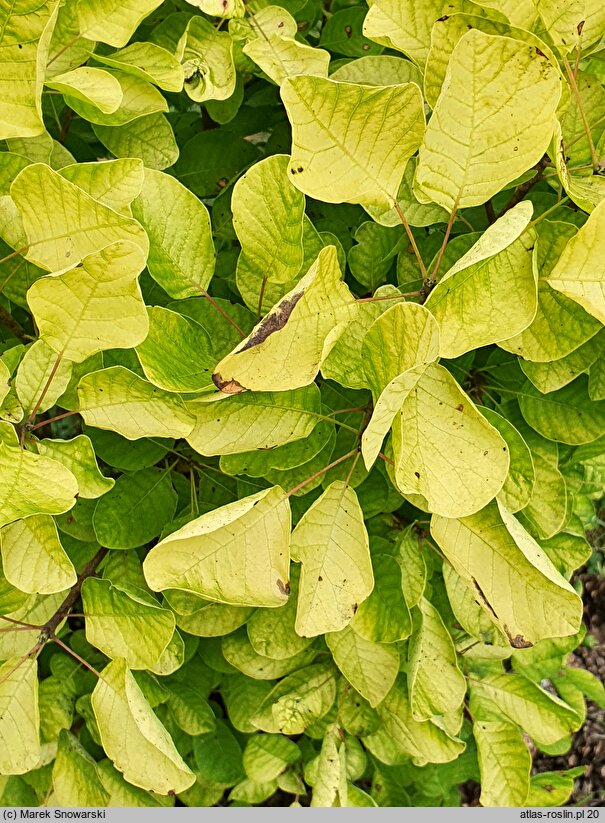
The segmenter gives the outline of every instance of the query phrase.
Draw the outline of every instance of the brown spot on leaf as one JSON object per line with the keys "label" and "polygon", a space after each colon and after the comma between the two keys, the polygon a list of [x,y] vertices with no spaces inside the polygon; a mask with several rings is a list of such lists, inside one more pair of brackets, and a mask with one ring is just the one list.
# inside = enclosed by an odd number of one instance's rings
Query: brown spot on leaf
{"label": "brown spot on leaf", "polygon": [[506,626],[503,626],[504,629],[507,636],[512,647],[516,649],[523,649],[530,648],[534,645],[525,639],[521,634],[518,634],[513,637],[509,632]]}
{"label": "brown spot on leaf", "polygon": [[283,583],[281,579],[277,579],[276,584],[281,594],[287,597],[290,593],[290,586],[289,582]]}
{"label": "brown spot on leaf", "polygon": [[544,790],[550,793],[554,791],[554,786],[553,786],[549,784],[544,786],[543,785]]}
{"label": "brown spot on leaf", "polygon": [[323,581],[323,577],[321,576],[322,575],[318,576],[318,582],[322,582]]}
{"label": "brown spot on leaf", "polygon": [[587,21],[583,20],[578,23],[577,30],[578,35],[581,35],[586,22]]}
{"label": "brown spot on leaf", "polygon": [[420,479],[420,473],[417,471],[415,471],[414,474],[416,478]]}
{"label": "brown spot on leaf", "polygon": [[437,22],[443,22],[448,20],[449,18],[448,14],[443,16],[437,19]]}
{"label": "brown spot on leaf", "polygon": [[461,403],[455,407],[457,411],[462,412],[464,409],[464,405]]}
{"label": "brown spot on leaf", "polygon": [[284,328],[293,310],[303,295],[302,291],[289,298],[282,300],[275,309],[262,320],[246,342],[239,352],[242,352],[261,344],[272,334]]}
{"label": "brown spot on leaf", "polygon": [[237,394],[248,390],[239,383],[239,382],[233,379],[227,380],[223,379],[220,374],[216,373],[212,375],[213,384],[224,394]]}
{"label": "brown spot on leaf", "polygon": [[352,28],[350,25],[346,25],[344,28],[345,33],[348,38],[350,38],[352,35]]}
{"label": "brown spot on leaf", "polygon": [[536,54],[537,54],[542,57],[546,58],[546,57],[545,53],[541,51],[538,47],[535,47]]}
{"label": "brown spot on leaf", "polygon": [[352,606],[352,612],[354,616],[358,608],[358,604],[356,603],[355,602]]}

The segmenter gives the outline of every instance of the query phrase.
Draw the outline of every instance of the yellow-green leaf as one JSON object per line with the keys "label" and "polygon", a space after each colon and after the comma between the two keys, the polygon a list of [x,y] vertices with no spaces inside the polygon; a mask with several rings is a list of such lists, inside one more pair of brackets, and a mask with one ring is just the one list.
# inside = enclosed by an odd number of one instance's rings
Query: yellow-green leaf
{"label": "yellow-green leaf", "polygon": [[439,326],[430,312],[423,306],[414,303],[400,302],[387,309],[369,328],[363,341],[361,355],[366,373],[366,377],[376,400],[391,380],[409,369],[436,361],[439,355]]}
{"label": "yellow-green leaf", "polygon": [[130,74],[152,83],[169,92],[178,92],[182,90],[184,78],[183,69],[176,57],[168,51],[155,43],[143,42],[135,42],[125,48],[107,55],[95,54],[96,61]]}
{"label": "yellow-green leaf", "polygon": [[147,437],[186,437],[192,430],[195,420],[178,396],[165,392],[149,383],[124,367],[116,366],[87,374],[81,380],[78,386],[79,411],[87,424],[99,428],[114,431],[131,440]]}
{"label": "yellow-green leaf", "polygon": [[50,40],[56,16],[54,2],[47,0],[32,3],[27,0],[16,0],[2,5],[0,12],[0,97],[2,101],[2,110],[0,116],[0,139],[28,137],[35,137],[45,131],[42,115],[41,95]]}
{"label": "yellow-green leaf", "polygon": [[174,392],[196,392],[214,388],[211,378],[211,371],[216,361],[211,349],[211,341],[205,329],[196,322],[173,311],[156,306],[147,308],[149,319],[149,331],[145,339],[136,346],[137,355],[147,379],[161,389]]}
{"label": "yellow-green leaf", "polygon": [[562,86],[558,69],[534,47],[507,37],[488,35],[473,29],[463,36],[453,50],[443,87],[420,147],[416,179],[418,193],[449,210],[482,204],[538,161],[546,151],[553,132],[554,114],[560,98]]}
{"label": "yellow-green leaf", "polygon": [[502,806],[523,806],[529,790],[529,777],[531,766],[531,756],[517,726],[504,720],[476,719],[473,725],[473,734],[477,745],[479,765],[481,777],[481,805],[485,807]]}
{"label": "yellow-green leaf", "polygon": [[395,202],[407,162],[421,142],[425,127],[422,99],[419,88],[413,83],[384,87],[372,87],[301,75],[283,81],[281,95],[293,129],[292,155],[289,167],[292,182],[305,193],[317,199],[333,203],[350,202],[364,205],[390,208]]}
{"label": "yellow-green leaf", "polygon": [[123,660],[118,659],[111,662],[104,668],[92,694],[91,701],[101,740],[106,753],[129,783],[161,794],[178,793],[185,790],[195,782],[195,776],[182,759],[167,731],[155,714]]}
{"label": "yellow-green leaf", "polygon": [[147,555],[143,568],[148,585],[155,591],[178,589],[198,594],[207,599],[227,604],[276,607],[284,604],[288,597],[290,508],[287,496],[279,487],[272,487],[216,509],[190,522],[158,543]]}
{"label": "yellow-green leaf", "polygon": [[126,45],[131,36],[142,20],[161,4],[161,0],[87,0],[78,4],[78,15],[82,34],[90,39],[97,40],[118,48]]}
{"label": "yellow-green leaf", "polygon": [[116,481],[112,478],[104,476],[99,469],[91,439],[85,435],[79,435],[71,440],[53,439],[44,439],[37,444],[38,453],[53,458],[68,468],[75,475],[78,485],[78,497],[86,499],[96,499],[110,490]]}
{"label": "yellow-green leaf", "polygon": [[588,393],[588,378],[584,375],[558,390],[545,395],[538,391],[529,381],[525,383],[519,393],[519,404],[524,418],[535,431],[550,440],[576,445],[592,442],[605,433],[605,400],[592,401]]}
{"label": "yellow-green leaf", "polygon": [[82,596],[84,611],[86,615],[86,637],[89,643],[98,648],[111,659],[123,657],[130,669],[149,669],[156,664],[172,639],[175,627],[174,613],[162,607],[145,590],[125,589],[106,580],[88,578],[82,586]]}
{"label": "yellow-green leaf", "polygon": [[63,547],[53,517],[42,514],[30,516],[7,525],[0,532],[0,546],[5,577],[10,583],[25,592],[32,594],[51,594],[64,591],[76,583],[77,577],[74,567]]}
{"label": "yellow-green leaf", "polygon": [[117,79],[107,71],[99,68],[83,66],[66,73],[55,75],[51,79],[46,81],[47,86],[63,94],[67,97],[79,100],[96,107],[105,114],[110,114],[116,111],[121,104],[123,95],[121,86]]}
{"label": "yellow-green leaf", "polygon": [[39,738],[38,686],[37,665],[35,658],[22,661],[18,658],[10,658],[0,666],[0,772],[4,775],[21,774],[35,770],[42,753]]}
{"label": "yellow-green leaf", "polygon": [[15,520],[35,514],[59,514],[67,511],[74,505],[77,492],[77,481],[73,474],[60,463],[47,457],[33,454],[20,448],[0,443],[0,499],[2,503],[2,509],[0,513],[0,527]]}
{"label": "yellow-green leaf", "polygon": [[[468,351],[510,337],[512,331],[519,333],[529,326],[536,314],[537,296],[536,274],[534,270],[533,251],[536,240],[533,231],[524,231],[532,215],[533,207],[530,202],[521,202],[489,227],[470,250],[445,273],[427,299],[425,306],[435,317],[441,331],[440,342],[440,355],[447,358],[455,358]],[[510,308],[505,312],[501,310],[504,305]]]}
{"label": "yellow-green leaf", "polygon": [[188,410],[196,416],[196,425],[187,440],[194,450],[205,456],[240,453],[259,449],[268,450],[309,436],[320,418],[321,405],[319,389],[314,384],[288,392],[252,392],[230,397],[226,396],[214,402],[189,402]]}
{"label": "yellow-green leaf", "polygon": [[141,160],[130,158],[99,162],[79,163],[62,167],[60,171],[61,176],[85,191],[93,198],[108,206],[119,213],[130,216],[130,204],[140,194],[144,178],[144,168]]}
{"label": "yellow-green leaf", "polygon": [[542,638],[566,636],[577,633],[581,620],[582,607],[579,595],[555,568],[546,554],[515,518],[499,504],[494,502],[476,514],[457,520],[433,516],[430,531],[445,555],[468,586],[476,591],[483,606],[488,610],[516,648],[532,645]]}
{"label": "yellow-green leaf", "polygon": [[399,671],[399,652],[394,646],[378,643],[362,638],[348,625],[340,631],[326,634],[326,642],[340,671],[353,687],[374,707],[383,701],[394,683]]}
{"label": "yellow-green leaf", "polygon": [[40,339],[32,344],[25,354],[18,367],[14,381],[16,392],[25,414],[29,415],[36,407],[36,414],[41,414],[53,406],[66,389],[70,381],[72,372],[72,363],[65,359],[59,359],[56,351],[51,348],[44,340]]}
{"label": "yellow-green leaf", "polygon": [[97,772],[96,762],[81,744],[77,738],[64,728],[59,735],[57,754],[55,760],[52,771],[52,784],[57,804],[66,807],[74,806],[79,807],[102,807],[108,805],[109,795],[102,783]]}
{"label": "yellow-green leaf", "polygon": [[550,286],[577,303],[602,323],[605,323],[605,271],[603,263],[605,251],[604,231],[605,221],[605,201],[595,208],[582,228],[568,242],[547,280]]}
{"label": "yellow-green leaf", "polygon": [[505,482],[509,467],[508,447],[500,434],[480,413],[471,400],[444,367],[435,363],[411,369],[391,381],[378,400],[371,420],[362,437],[362,451],[366,466],[370,466],[377,455],[383,438],[392,422],[393,431],[394,473],[397,486],[403,494],[419,494],[425,498],[431,511],[448,516],[462,516],[478,511],[497,495]]}
{"label": "yellow-green leaf", "polygon": [[237,264],[236,281],[238,289],[247,305],[256,311],[261,303],[263,312],[272,306],[266,300],[267,284],[286,285],[295,279],[301,270],[304,258],[303,241],[303,225],[305,198],[291,183],[287,173],[289,159],[287,155],[273,155],[252,166],[235,184],[231,204],[233,215],[233,225],[242,249]]}
{"label": "yellow-green leaf", "polygon": [[[327,77],[330,53],[320,48],[314,48],[307,44],[297,41],[294,36],[297,32],[296,21],[281,7],[276,15],[270,15],[269,11],[277,8],[269,6],[250,19],[252,38],[243,46],[243,51],[276,84],[281,85],[286,78],[301,75],[311,75]],[[280,18],[278,25],[271,25],[278,16]]]}
{"label": "yellow-green leaf", "polygon": [[408,575],[408,569],[393,556],[384,554],[375,554],[372,559],[375,584],[373,590],[367,599],[359,605],[351,624],[356,633],[367,640],[382,643],[392,643],[406,638],[411,634],[412,624],[409,609],[404,596],[402,574]]}
{"label": "yellow-green leaf", "polygon": [[349,624],[359,604],[370,595],[374,584],[368,537],[361,508],[355,491],[342,481],[334,481],[310,507],[299,521],[292,535],[292,558],[302,563],[295,631],[304,638],[337,631]]}
{"label": "yellow-green leaf", "polygon": [[237,393],[247,389],[255,391],[281,391],[302,387],[312,382],[331,346],[343,330],[353,299],[350,291],[343,281],[334,246],[328,246],[321,251],[312,267],[290,292],[283,297],[244,340],[216,366],[213,380],[219,389],[228,394]]}
{"label": "yellow-green leaf", "polygon": [[179,149],[177,145],[172,127],[166,117],[161,113],[155,113],[140,117],[122,126],[109,126],[93,125],[93,131],[100,142],[117,158],[140,158],[147,168],[159,170],[167,168],[175,163],[179,156]]}
{"label": "yellow-green leaf", "polygon": [[219,31],[206,19],[200,16],[192,16],[184,34],[185,40],[182,62],[184,77],[184,88],[188,96],[197,103],[212,100],[225,100],[231,96],[235,90],[236,74],[233,59],[233,41],[229,32]]}
{"label": "yellow-green leaf", "polygon": [[150,274],[171,297],[178,299],[204,294],[214,271],[215,253],[208,211],[204,204],[174,177],[146,168],[142,191],[133,204],[133,214],[145,229],[149,237],[150,244],[148,266]]}
{"label": "yellow-green leaf", "polygon": [[432,717],[449,714],[457,710],[462,704],[466,691],[466,681],[457,664],[457,656],[453,641],[437,609],[426,598],[421,598],[414,616],[414,631],[409,641],[408,656],[408,684],[412,714],[416,720],[427,720]]}
{"label": "yellow-green leaf", "polygon": [[133,219],[119,214],[91,197],[85,192],[43,164],[32,164],[23,169],[11,185],[11,195],[21,215],[28,248],[26,257],[48,271],[58,271],[77,265],[85,256],[98,252],[119,240],[126,240],[140,247],[143,255],[147,256],[148,240],[141,226]]}
{"label": "yellow-green leaf", "polygon": [[146,338],[149,328],[149,323],[137,277],[146,262],[141,250],[130,242],[116,242],[97,253],[87,255],[78,266],[62,274],[38,279],[28,291],[28,302],[44,342],[69,361],[81,362],[95,353],[111,348],[132,348]]}

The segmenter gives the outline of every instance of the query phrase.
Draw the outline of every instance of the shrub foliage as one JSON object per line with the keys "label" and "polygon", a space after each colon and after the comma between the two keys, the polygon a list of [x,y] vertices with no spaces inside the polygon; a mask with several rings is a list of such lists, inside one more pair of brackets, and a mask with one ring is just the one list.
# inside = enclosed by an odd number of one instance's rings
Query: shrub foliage
{"label": "shrub foliage", "polygon": [[7,805],[211,805],[309,802],[316,806],[432,805],[461,803],[456,785],[480,780],[482,805],[558,805],[569,796],[575,771],[530,776],[529,739],[545,753],[560,754],[585,718],[584,697],[603,700],[602,685],[564,663],[582,639],[582,603],[569,578],[591,553],[584,536],[605,477],[605,182],[601,176],[605,142],[605,14],[603,2],[376,0],[369,7],[354,0],[248,0],[17,0],[0,8],[0,542],[0,803]]}

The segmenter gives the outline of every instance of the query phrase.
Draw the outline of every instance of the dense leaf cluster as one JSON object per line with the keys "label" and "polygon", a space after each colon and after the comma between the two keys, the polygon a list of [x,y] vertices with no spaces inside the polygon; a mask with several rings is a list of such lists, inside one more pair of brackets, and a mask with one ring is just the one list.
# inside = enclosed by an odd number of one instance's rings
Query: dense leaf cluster
{"label": "dense leaf cluster", "polygon": [[373,0],[282,0],[14,0],[0,12],[0,805],[255,805],[267,802],[367,806],[459,804],[458,784],[480,780],[482,805],[559,805],[570,793],[576,771],[531,776],[527,738],[545,753],[560,754],[585,718],[585,696],[602,703],[605,692],[594,677],[565,663],[583,637],[581,600],[569,579],[591,552],[585,539],[605,478],[605,88],[605,8],[601,0]]}

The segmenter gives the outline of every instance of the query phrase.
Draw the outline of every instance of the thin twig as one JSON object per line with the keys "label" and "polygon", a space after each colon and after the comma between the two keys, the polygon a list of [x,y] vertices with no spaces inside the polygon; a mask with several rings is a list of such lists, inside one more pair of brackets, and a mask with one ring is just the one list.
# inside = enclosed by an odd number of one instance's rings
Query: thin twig
{"label": "thin twig", "polygon": [[576,103],[584,129],[589,146],[591,156],[593,171],[597,172],[600,168],[600,164],[592,138],[591,129],[584,107],[576,79],[566,56],[562,54],[562,61],[573,93],[576,99]]}
{"label": "thin twig", "polygon": [[214,300],[207,291],[200,286],[198,286],[200,292],[214,307],[236,330],[243,338],[247,336],[245,332],[240,328],[236,321],[231,318],[224,309],[222,309],[218,303]]}
{"label": "thin twig", "polygon": [[498,219],[523,200],[526,194],[539,182],[543,179],[544,171],[549,162],[545,157],[536,166],[536,174],[530,180],[526,181],[518,186],[498,215]]}
{"label": "thin twig", "polygon": [[394,207],[405,230],[415,255],[416,256],[423,280],[428,280],[428,273],[410,226],[398,202],[394,202]]}
{"label": "thin twig", "polygon": [[4,326],[18,339],[24,344],[28,344],[32,340],[31,336],[27,334],[23,328],[4,307],[0,305],[0,323]]}
{"label": "thin twig", "polygon": [[355,300],[355,303],[369,303],[390,300],[409,297],[419,297],[423,295],[421,290],[411,292],[403,293],[398,293],[390,295],[385,296],[375,297],[359,298]]}
{"label": "thin twig", "polygon": [[76,652],[72,649],[59,638],[54,634],[49,640],[57,644],[72,656],[86,668],[94,674],[100,679],[102,678],[102,675],[90,664]]}
{"label": "thin twig", "polygon": [[80,413],[76,410],[74,411],[68,411],[45,420],[39,422],[29,427],[29,431],[32,432],[37,430],[43,427],[59,420]]}
{"label": "thin twig", "polygon": [[298,484],[286,493],[289,498],[305,486],[324,474],[332,468],[348,459],[352,457],[358,452],[357,447],[346,454],[335,460]]}
{"label": "thin twig", "polygon": [[450,215],[441,247],[439,251],[435,266],[430,279],[436,281],[437,277],[449,238],[457,211],[457,207],[454,207]]}

